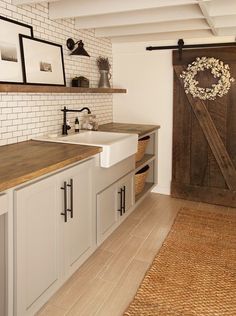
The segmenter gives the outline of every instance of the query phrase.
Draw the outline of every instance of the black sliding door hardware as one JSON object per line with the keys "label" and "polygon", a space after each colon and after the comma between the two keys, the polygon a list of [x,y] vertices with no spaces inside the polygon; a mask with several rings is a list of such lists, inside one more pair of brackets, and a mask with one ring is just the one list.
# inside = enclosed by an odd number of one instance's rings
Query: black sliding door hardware
{"label": "black sliding door hardware", "polygon": [[220,43],[199,44],[193,44],[185,45],[183,39],[179,39],[177,45],[161,46],[150,46],[146,47],[146,50],[150,51],[155,50],[161,50],[174,49],[178,49],[179,51],[179,58],[181,61],[182,57],[182,53],[183,49],[196,48],[202,48],[221,47],[225,47],[236,46],[236,42]]}

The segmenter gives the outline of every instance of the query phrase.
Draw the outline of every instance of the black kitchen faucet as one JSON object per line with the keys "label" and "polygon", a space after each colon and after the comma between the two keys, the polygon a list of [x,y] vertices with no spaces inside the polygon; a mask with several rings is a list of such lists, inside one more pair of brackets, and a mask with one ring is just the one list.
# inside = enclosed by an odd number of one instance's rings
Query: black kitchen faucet
{"label": "black kitchen faucet", "polygon": [[87,107],[83,107],[82,109],[74,110],[66,108],[66,106],[63,106],[65,107],[61,110],[63,113],[63,120],[62,131],[62,135],[68,135],[68,131],[70,128],[71,127],[67,125],[67,121],[66,114],[68,112],[84,112],[82,111],[87,110],[88,114],[91,114],[91,112],[89,108]]}

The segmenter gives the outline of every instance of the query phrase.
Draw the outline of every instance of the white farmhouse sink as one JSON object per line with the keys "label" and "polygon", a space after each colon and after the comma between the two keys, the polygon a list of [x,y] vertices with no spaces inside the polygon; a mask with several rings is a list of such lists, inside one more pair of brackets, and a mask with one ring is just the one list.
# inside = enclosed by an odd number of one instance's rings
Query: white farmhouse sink
{"label": "white farmhouse sink", "polygon": [[49,136],[42,137],[37,140],[68,143],[75,144],[79,144],[95,146],[99,146],[103,148],[103,150],[100,154],[100,166],[103,167],[108,168],[117,163],[136,153],[137,149],[138,139],[138,134],[116,133],[109,132],[91,131],[82,131],[77,134],[70,135],[66,136],[61,136],[53,138]]}

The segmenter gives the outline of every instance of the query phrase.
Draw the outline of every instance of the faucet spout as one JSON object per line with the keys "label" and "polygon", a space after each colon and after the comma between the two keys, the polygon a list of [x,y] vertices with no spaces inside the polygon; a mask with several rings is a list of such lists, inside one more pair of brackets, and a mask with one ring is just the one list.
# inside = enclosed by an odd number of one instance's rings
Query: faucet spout
{"label": "faucet spout", "polygon": [[91,114],[91,110],[87,107],[83,107],[80,111],[79,109],[79,112],[84,112],[82,111],[87,110],[88,114]]}

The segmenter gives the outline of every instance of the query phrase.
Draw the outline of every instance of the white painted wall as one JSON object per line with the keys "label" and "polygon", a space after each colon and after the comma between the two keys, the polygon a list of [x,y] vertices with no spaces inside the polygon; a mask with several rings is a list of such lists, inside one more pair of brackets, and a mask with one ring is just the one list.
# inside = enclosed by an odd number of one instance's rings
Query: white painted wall
{"label": "white painted wall", "polygon": [[[154,189],[155,192],[166,194],[170,194],[170,187],[172,168],[172,119],[173,97],[173,80],[172,53],[170,50],[158,51],[146,51],[145,48],[150,45],[175,45],[175,42],[168,41],[156,43],[133,43],[113,44],[113,82],[114,86],[128,88],[128,95],[113,95],[113,122],[138,123],[157,124],[162,127],[159,131],[158,162],[158,184]],[[235,41],[231,38],[227,38],[214,37],[210,38],[189,40],[186,44],[199,43],[220,42]]]}
{"label": "white painted wall", "polygon": [[128,94],[124,96],[113,96],[113,121],[122,122],[154,124],[161,125],[159,132],[159,149],[158,186],[157,190],[162,193],[169,194],[169,190],[171,177],[171,154],[172,132],[172,100],[173,96],[172,89],[173,84],[172,73],[171,52],[157,51],[152,53],[144,51],[142,52],[127,54],[118,54],[114,53],[113,60],[114,86],[122,82],[122,86],[128,88]]}

